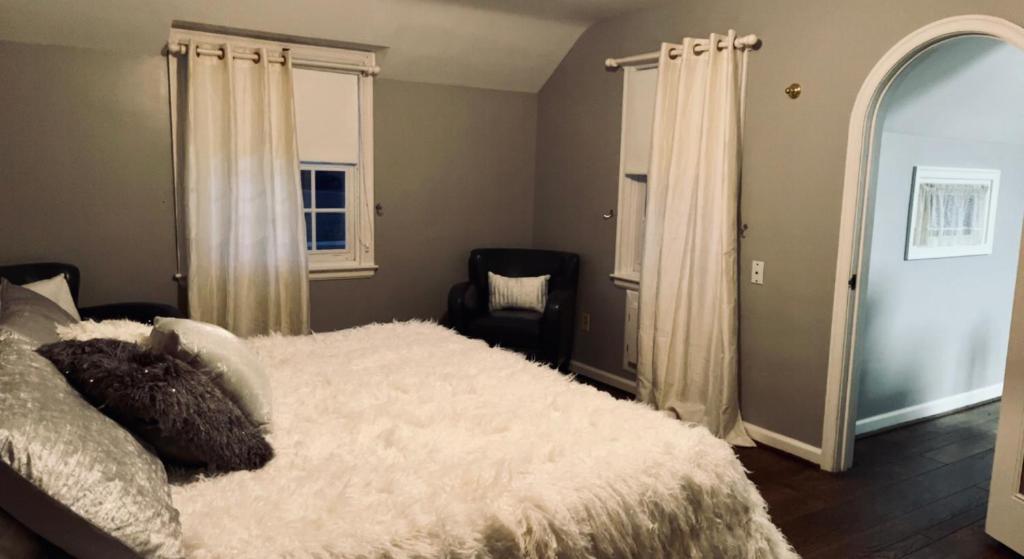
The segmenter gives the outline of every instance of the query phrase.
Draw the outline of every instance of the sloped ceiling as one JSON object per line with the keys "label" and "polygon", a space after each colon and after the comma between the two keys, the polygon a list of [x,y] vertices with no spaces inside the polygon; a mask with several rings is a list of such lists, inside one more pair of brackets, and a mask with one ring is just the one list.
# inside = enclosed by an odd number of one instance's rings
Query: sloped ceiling
{"label": "sloped ceiling", "polygon": [[665,1],[655,0],[206,0],[0,0],[0,40],[158,54],[165,41],[172,21],[185,21],[258,31],[381,46],[378,57],[385,78],[526,92],[537,92],[582,32],[596,21]]}

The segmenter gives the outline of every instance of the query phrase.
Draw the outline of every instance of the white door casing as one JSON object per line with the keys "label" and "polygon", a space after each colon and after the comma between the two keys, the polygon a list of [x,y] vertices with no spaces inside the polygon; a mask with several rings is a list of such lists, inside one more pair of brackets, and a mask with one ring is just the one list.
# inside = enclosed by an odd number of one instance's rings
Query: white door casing
{"label": "white door casing", "polygon": [[[836,472],[843,471],[852,466],[855,416],[855,381],[852,363],[856,337],[856,323],[860,290],[849,286],[851,277],[861,275],[865,225],[864,210],[868,205],[869,181],[874,163],[871,157],[875,147],[877,109],[893,79],[909,62],[926,49],[946,39],[966,35],[990,36],[1024,50],[1024,28],[1001,18],[983,15],[963,15],[940,20],[914,31],[891,48],[873,68],[862,85],[852,110],[849,127],[834,292],[822,441],[821,469]],[[1024,513],[1016,520],[1024,527]]]}
{"label": "white door casing", "polygon": [[[1018,552],[1024,554],[1024,478],[1024,393],[1024,344],[1010,342],[1009,346],[992,476],[986,521],[986,531],[999,541]],[[1010,340],[1024,340],[1024,258],[1019,265],[1014,300]]]}

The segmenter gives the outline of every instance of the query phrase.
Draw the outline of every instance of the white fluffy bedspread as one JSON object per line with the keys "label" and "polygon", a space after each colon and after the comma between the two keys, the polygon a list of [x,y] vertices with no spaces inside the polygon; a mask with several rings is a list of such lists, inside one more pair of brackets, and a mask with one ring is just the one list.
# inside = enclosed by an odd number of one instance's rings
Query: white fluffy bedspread
{"label": "white fluffy bedspread", "polygon": [[257,338],[250,343],[270,371],[273,393],[275,459],[260,471],[234,473],[173,488],[174,503],[180,508],[187,553],[194,558],[279,557],[572,558],[795,557],[766,512],[765,504],[729,446],[701,427],[691,427],[631,402],[621,401],[507,351],[493,349],[428,322],[381,324],[314,336]]}

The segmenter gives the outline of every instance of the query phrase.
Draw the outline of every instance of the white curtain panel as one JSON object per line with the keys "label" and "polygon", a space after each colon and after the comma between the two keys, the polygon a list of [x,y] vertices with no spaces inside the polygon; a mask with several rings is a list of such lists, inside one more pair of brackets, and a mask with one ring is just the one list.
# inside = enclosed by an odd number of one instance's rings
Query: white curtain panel
{"label": "white curtain panel", "polygon": [[268,333],[301,334],[308,332],[308,276],[304,225],[300,192],[291,62],[286,52],[286,63],[269,63],[266,51],[259,51],[259,61],[232,58],[232,45],[224,44],[225,56],[197,55],[193,44],[187,58],[184,157],[184,180],[188,260],[188,295],[191,318],[220,325],[243,337]]}
{"label": "white curtain panel", "polygon": [[668,53],[679,45],[663,45],[660,56],[641,275],[638,371],[638,399],[685,420],[701,423],[716,435],[735,445],[753,445],[743,426],[738,406],[737,227],[742,104],[746,54],[732,47],[735,32],[710,36],[710,44],[727,43],[730,47],[694,54],[695,39],[685,39],[681,46],[682,55],[673,61]]}

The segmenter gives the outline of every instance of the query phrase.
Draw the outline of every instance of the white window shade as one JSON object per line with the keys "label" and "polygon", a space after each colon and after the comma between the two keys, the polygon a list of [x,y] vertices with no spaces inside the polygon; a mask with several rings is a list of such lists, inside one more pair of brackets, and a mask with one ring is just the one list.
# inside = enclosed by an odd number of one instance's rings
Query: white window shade
{"label": "white window shade", "polygon": [[632,175],[644,175],[648,173],[652,135],[654,109],[658,72],[657,68],[639,69],[627,73],[628,84],[625,99],[625,113],[624,123],[626,127],[622,149],[624,150],[624,173]]}
{"label": "white window shade", "polygon": [[330,71],[295,68],[294,76],[295,107],[299,154],[301,161],[326,163],[359,164],[359,79],[356,75]]}

